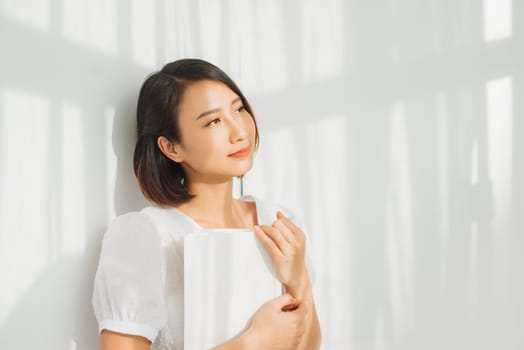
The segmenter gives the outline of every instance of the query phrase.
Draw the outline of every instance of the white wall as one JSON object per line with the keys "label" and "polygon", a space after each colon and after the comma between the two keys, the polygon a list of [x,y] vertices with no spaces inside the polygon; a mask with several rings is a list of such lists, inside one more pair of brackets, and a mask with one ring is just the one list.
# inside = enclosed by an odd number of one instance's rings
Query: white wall
{"label": "white wall", "polygon": [[96,326],[91,307],[92,284],[103,232],[114,216],[146,205],[137,191],[131,167],[134,110],[139,86],[148,73],[177,58],[189,56],[206,58],[224,68],[243,87],[256,112],[261,133],[261,146],[255,166],[244,182],[245,192],[276,200],[300,213],[306,222],[316,265],[315,293],[323,330],[325,350],[366,349],[523,349],[524,339],[519,329],[523,322],[524,260],[522,253],[524,221],[524,124],[523,115],[524,67],[524,3],[511,0],[405,0],[231,1],[0,0],[0,287],[0,347],[7,349],[96,349]]}

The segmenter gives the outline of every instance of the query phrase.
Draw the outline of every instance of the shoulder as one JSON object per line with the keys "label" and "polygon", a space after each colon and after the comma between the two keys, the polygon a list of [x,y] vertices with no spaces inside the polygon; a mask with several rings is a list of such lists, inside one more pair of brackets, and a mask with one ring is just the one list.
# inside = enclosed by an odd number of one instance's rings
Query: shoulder
{"label": "shoulder", "polygon": [[139,211],[129,212],[116,217],[108,227],[108,233],[111,235],[118,233],[122,235],[145,234],[154,235],[158,236],[161,241],[166,242],[183,235],[195,229],[192,224],[187,218],[174,208],[166,208],[154,206],[148,206]]}
{"label": "shoulder", "polygon": [[175,208],[153,206],[149,206],[141,210],[142,214],[147,216],[150,221],[155,227],[160,236],[168,241],[181,238],[188,233],[200,229],[196,226],[196,223],[187,216]]}
{"label": "shoulder", "polygon": [[151,222],[147,214],[143,211],[137,211],[129,212],[116,216],[111,222],[108,227],[109,231],[114,231],[114,230],[130,228],[141,227],[151,225]]}
{"label": "shoulder", "polygon": [[103,238],[102,251],[102,256],[109,253],[113,255],[117,252],[133,251],[143,249],[157,249],[161,245],[158,233],[148,215],[141,211],[135,211],[122,214],[114,218],[108,226]]}
{"label": "shoulder", "polygon": [[131,236],[140,232],[149,231],[153,230],[153,226],[151,221],[147,215],[141,211],[135,211],[119,215],[112,220],[108,226],[104,239],[107,239],[116,236]]}

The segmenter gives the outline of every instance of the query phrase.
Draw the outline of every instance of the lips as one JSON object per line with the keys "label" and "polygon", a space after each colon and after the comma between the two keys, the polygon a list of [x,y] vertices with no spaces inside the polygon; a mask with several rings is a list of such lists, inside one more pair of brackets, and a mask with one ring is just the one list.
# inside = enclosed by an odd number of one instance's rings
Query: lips
{"label": "lips", "polygon": [[250,148],[249,146],[247,147],[242,149],[234,153],[228,155],[231,157],[240,157],[248,155],[250,152]]}

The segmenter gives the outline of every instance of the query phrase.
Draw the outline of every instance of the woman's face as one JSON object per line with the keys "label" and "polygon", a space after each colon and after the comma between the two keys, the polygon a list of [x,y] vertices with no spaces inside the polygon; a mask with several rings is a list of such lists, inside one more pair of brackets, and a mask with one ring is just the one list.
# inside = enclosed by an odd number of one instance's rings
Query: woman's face
{"label": "woman's face", "polygon": [[[244,107],[240,97],[224,84],[220,82],[208,80],[204,80],[188,84],[182,96],[178,111],[178,124],[181,134],[181,143],[175,145],[175,149],[184,170],[189,179],[201,181],[223,181],[235,176],[240,176],[252,168],[255,139],[255,124],[253,118]],[[248,152],[235,156],[231,154],[247,148]]]}

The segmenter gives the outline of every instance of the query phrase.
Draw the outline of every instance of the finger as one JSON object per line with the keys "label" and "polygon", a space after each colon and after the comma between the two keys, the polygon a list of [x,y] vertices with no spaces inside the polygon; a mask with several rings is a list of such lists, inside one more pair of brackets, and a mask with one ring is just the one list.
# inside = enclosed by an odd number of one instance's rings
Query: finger
{"label": "finger", "polygon": [[295,304],[290,304],[283,306],[281,309],[281,311],[285,312],[289,312],[297,310],[299,307],[299,305]]}
{"label": "finger", "polygon": [[273,300],[281,311],[286,312],[292,311],[297,309],[299,304],[299,301],[290,294],[286,293],[274,299]]}
{"label": "finger", "polygon": [[296,237],[301,237],[304,235],[301,229],[297,226],[287,217],[280,211],[277,211],[277,216],[290,230],[294,235]]}
{"label": "finger", "polygon": [[284,312],[295,312],[299,317],[303,319],[306,317],[307,313],[307,309],[305,304],[296,299],[295,300],[295,301],[284,306],[281,310]]}
{"label": "finger", "polygon": [[288,243],[293,244],[297,242],[296,238],[289,228],[282,222],[283,221],[279,219],[274,222],[272,226],[280,230],[284,238]]}
{"label": "finger", "polygon": [[273,260],[278,257],[282,257],[282,253],[274,241],[257,225],[255,225],[254,228],[255,233],[266,249],[271,256]]}
{"label": "finger", "polygon": [[289,293],[285,293],[271,300],[275,303],[281,308],[287,305],[295,304],[298,302],[296,298],[295,298]]}
{"label": "finger", "polygon": [[258,226],[266,233],[266,235],[274,241],[282,253],[286,253],[290,251],[291,248],[289,244],[280,231],[276,228],[272,226],[262,225]]}

